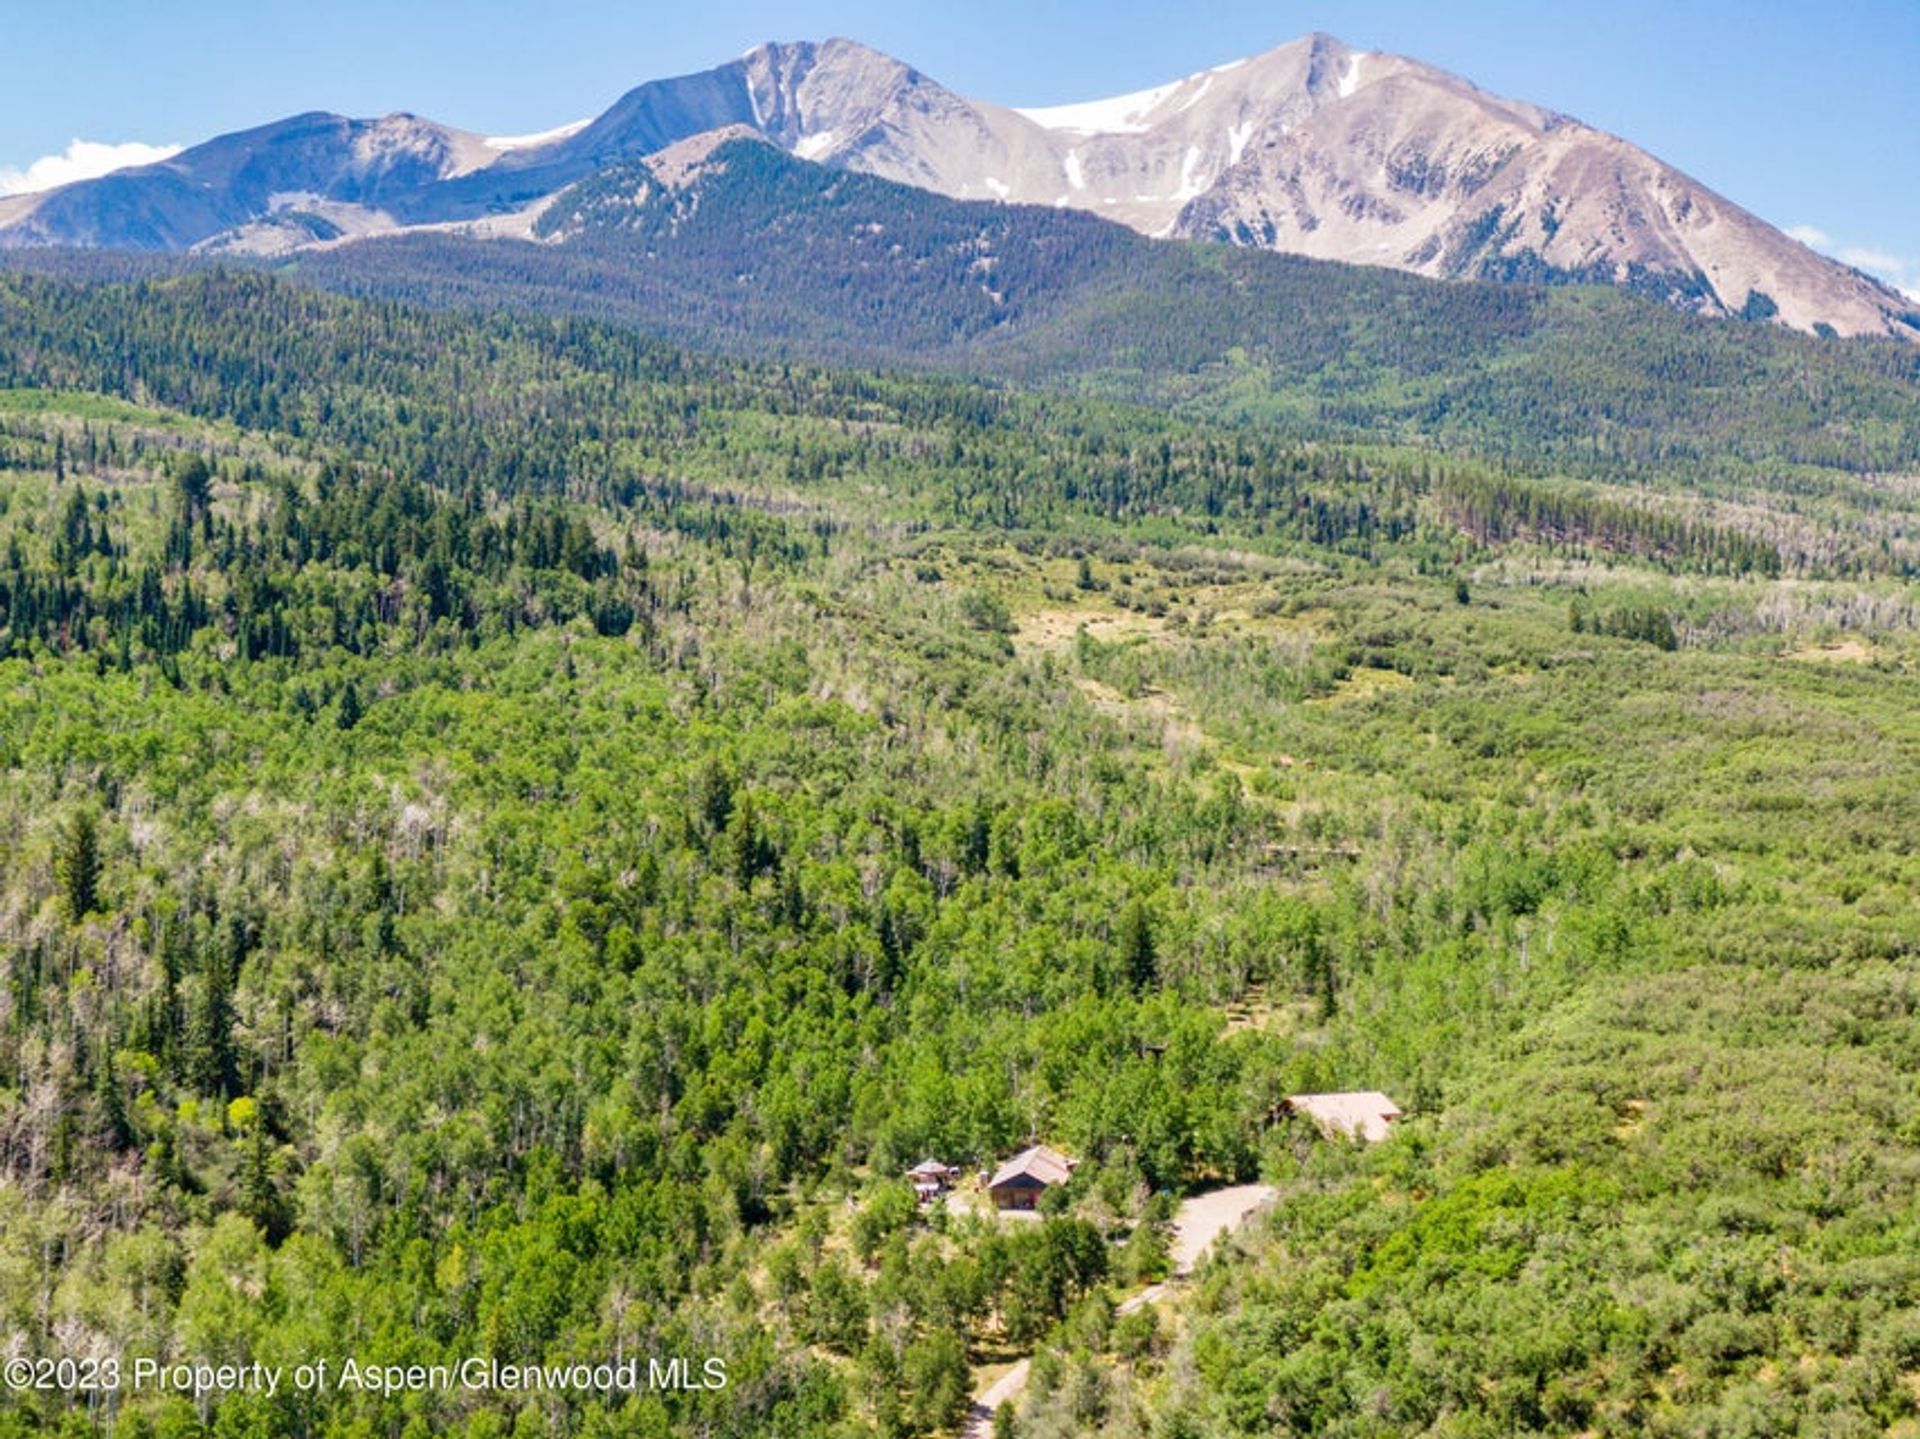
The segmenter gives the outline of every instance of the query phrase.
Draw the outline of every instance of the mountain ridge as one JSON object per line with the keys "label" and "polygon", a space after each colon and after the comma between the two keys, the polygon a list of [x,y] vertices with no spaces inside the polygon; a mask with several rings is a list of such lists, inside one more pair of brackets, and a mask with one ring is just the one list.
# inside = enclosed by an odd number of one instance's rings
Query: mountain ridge
{"label": "mountain ridge", "polygon": [[1637,290],[1694,312],[1774,320],[1791,328],[1920,340],[1920,309],[1880,282],[1820,255],[1631,143],[1546,107],[1500,97],[1414,58],[1355,49],[1319,31],[1262,53],[1112,99],[1021,109],[966,98],[906,63],[848,39],[764,44],[708,71],[639,84],[590,121],[504,143],[404,113],[363,121],[316,111],[215,139],[159,163],[0,203],[0,248],[44,245],[278,253],[412,229],[467,227],[474,235],[528,237],[540,212],[582,179],[705,133],[743,126],[797,157],[969,200],[997,200],[1085,210],[1156,238],[1205,240],[1408,271],[1431,278],[1596,283]]}

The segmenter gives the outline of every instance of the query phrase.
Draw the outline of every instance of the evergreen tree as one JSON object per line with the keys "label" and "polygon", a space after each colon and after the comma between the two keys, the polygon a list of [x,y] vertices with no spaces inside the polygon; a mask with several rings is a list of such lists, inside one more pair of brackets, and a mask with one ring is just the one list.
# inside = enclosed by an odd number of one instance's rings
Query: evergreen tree
{"label": "evergreen tree", "polygon": [[718,835],[724,832],[733,811],[734,801],[734,788],[732,778],[721,764],[711,761],[701,771],[699,800],[702,817],[711,834]]}
{"label": "evergreen tree", "polygon": [[97,819],[91,809],[82,809],[72,817],[61,839],[56,857],[56,873],[64,909],[70,921],[76,923],[99,907],[98,886],[101,868]]}
{"label": "evergreen tree", "polygon": [[286,1233],[286,1216],[273,1177],[272,1150],[264,1115],[256,1113],[249,1122],[246,1159],[241,1188],[241,1209],[272,1243],[278,1243]]}
{"label": "evergreen tree", "polygon": [[98,1138],[101,1145],[111,1152],[117,1152],[125,1148],[131,1140],[132,1134],[125,1107],[124,1097],[119,1083],[111,1043],[102,1047],[103,1051],[94,1073],[94,1092]]}
{"label": "evergreen tree", "polygon": [[1157,984],[1159,976],[1158,955],[1150,918],[1142,901],[1136,898],[1130,901],[1123,912],[1120,923],[1117,944],[1122,970],[1135,992],[1143,992]]}
{"label": "evergreen tree", "polygon": [[215,943],[206,946],[201,999],[191,1038],[189,1079],[201,1094],[225,1096],[231,1088],[235,1070],[232,1036],[231,981],[226,958]]}
{"label": "evergreen tree", "polygon": [[190,525],[206,516],[210,505],[211,487],[211,471],[204,458],[198,455],[183,454],[176,458],[173,468],[173,477],[177,501],[183,521]]}

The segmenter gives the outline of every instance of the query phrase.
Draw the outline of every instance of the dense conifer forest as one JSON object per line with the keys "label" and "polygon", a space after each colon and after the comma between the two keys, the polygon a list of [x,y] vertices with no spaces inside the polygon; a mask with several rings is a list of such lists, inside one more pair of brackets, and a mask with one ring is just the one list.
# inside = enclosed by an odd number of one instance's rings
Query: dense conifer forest
{"label": "dense conifer forest", "polygon": [[[1158,243],[1086,213],[955,200],[865,175],[805,163],[760,142],[735,140],[672,185],[641,164],[617,165],[565,192],[544,212],[531,241],[414,234],[308,251],[258,265],[322,289],[453,310],[609,319],[709,351],[982,376],[1177,409],[1188,418],[1254,420],[1263,433],[1468,450],[1493,463],[1611,482],[1634,476],[1689,490],[1791,481],[1805,489],[1823,472],[1908,472],[1920,463],[1920,347],[1894,340],[1835,343],[1756,321],[1705,322],[1610,286],[1435,283],[1411,275],[1226,246]],[[13,251],[4,265],[77,277],[159,275],[245,261]]]}
{"label": "dense conifer forest", "polygon": [[[726,1384],[650,1390],[0,1393],[0,1435],[928,1435],[956,1433],[984,1376],[1031,1352],[1032,1382],[996,1423],[1015,1436],[1920,1434],[1920,621],[1912,592],[1920,423],[1911,359],[1887,349],[1660,316],[1613,296],[1514,291],[1516,349],[1375,361],[1336,384],[1279,346],[1054,384],[714,352],[567,315],[464,313],[225,269],[136,279],[0,276],[0,1357],[289,1365],[592,1364],[630,1355],[720,1360]],[[904,1171],[930,1154],[973,1173],[1038,1138],[1081,1161],[1031,1224],[916,1202]],[[1260,1178],[1278,1198],[1163,1304],[1117,1307],[1169,1271],[1169,1219],[1183,1194]],[[1380,1146],[1327,1141],[1280,1103],[1290,1093],[1381,1088],[1408,1112]]]}

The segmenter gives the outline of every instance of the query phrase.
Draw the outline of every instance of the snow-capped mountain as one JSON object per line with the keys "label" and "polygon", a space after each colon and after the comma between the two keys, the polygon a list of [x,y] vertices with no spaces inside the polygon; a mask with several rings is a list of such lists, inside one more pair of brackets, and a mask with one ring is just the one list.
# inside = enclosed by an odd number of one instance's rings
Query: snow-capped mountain
{"label": "snow-capped mountain", "polygon": [[864,172],[958,198],[1073,207],[1155,236],[1216,241],[1452,278],[1599,282],[1637,289],[1699,312],[1773,319],[1797,328],[1920,338],[1916,308],[1894,290],[1815,253],[1701,184],[1619,138],[1535,105],[1502,99],[1415,59],[1353,49],[1317,33],[1257,56],[1112,99],[1023,110],[967,99],[905,64],[851,41],[764,45],[713,71],[640,85],[595,119],[529,137],[487,138],[403,114],[370,121],[310,114],[215,140],[160,163],[0,203],[0,244],[275,251],[429,226],[527,238],[558,192],[598,171],[721,127],[745,126],[802,159]]}
{"label": "snow-capped mountain", "polygon": [[1602,282],[1643,290],[1691,310],[1772,317],[1797,328],[1918,338],[1910,302],[1888,287],[1819,255],[1687,176],[1618,138],[1535,105],[1493,97],[1454,75],[1403,57],[1356,50],[1318,33],[1273,50],[1129,95],[1079,104],[1017,110],[962,99],[908,68],[842,41],[788,55],[789,128],[769,135],[802,155],[965,198],[1070,206],[1094,212],[1151,235],[1226,242],[1443,277]]}

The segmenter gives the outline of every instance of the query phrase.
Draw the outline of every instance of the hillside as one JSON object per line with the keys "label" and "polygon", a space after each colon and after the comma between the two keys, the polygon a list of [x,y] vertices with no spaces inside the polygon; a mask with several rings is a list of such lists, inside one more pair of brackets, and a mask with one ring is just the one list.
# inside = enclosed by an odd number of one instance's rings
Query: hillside
{"label": "hillside", "polygon": [[[114,284],[0,276],[0,1331],[11,1354],[210,1364],[567,1364],[643,1354],[719,1361],[724,1387],[12,1393],[0,1432],[504,1433],[915,1436],[952,1433],[973,1390],[1015,1354],[1037,1351],[1016,1426],[1024,1434],[1724,1433],[1759,1422],[1836,1435],[1917,1424],[1915,989],[1919,620],[1899,560],[1916,516],[1912,481],[1835,469],[1722,497],[1666,486],[1589,484],[1416,448],[1313,440],[1080,394],[705,354],[577,318],[461,315],[219,271]],[[1081,1161],[1031,1223],[916,1206],[902,1171],[932,1153],[971,1172],[1039,1136]],[[1115,1312],[1170,1267],[1168,1217],[1182,1194],[1259,1176],[1279,1203],[1172,1305]],[[1395,1139],[1367,1151],[1324,1142],[1275,1107],[1290,1093],[1381,1087],[1409,1111]],[[1863,351],[1728,325],[1831,387]],[[1737,425],[1687,433],[1708,467],[1747,468]],[[665,235],[673,201],[621,215]]]}
{"label": "hillside", "polygon": [[297,257],[290,274],[347,292],[487,310],[503,307],[612,319],[704,346],[860,363],[939,367],[1178,405],[1198,415],[1247,417],[1302,433],[1462,447],[1611,480],[1646,471],[1692,485],[1715,473],[1809,466],[1865,472],[1920,465],[1920,355],[1906,345],[1824,342],[1759,325],[1685,317],[1646,300],[1594,290],[1447,283],[1222,247],[1157,245],[1108,222],[1048,208],[962,202],[793,159],[767,145],[719,132],[645,164],[616,167],[563,193],[541,218],[538,244],[417,236],[339,247]]}

